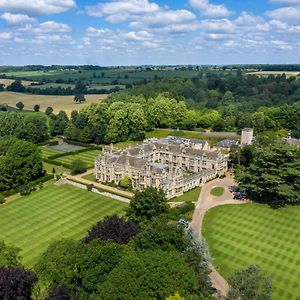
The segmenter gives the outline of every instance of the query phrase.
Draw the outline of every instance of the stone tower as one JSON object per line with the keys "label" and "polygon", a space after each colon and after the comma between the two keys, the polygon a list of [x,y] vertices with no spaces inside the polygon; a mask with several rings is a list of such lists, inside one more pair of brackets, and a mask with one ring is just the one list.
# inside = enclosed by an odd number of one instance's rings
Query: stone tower
{"label": "stone tower", "polygon": [[242,130],[241,139],[241,145],[248,145],[252,144],[253,136],[253,128],[246,128]]}

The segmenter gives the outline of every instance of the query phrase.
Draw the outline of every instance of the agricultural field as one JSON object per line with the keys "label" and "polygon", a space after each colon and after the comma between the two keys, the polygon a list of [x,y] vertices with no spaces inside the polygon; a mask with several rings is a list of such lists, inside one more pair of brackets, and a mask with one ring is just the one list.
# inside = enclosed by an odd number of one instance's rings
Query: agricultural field
{"label": "agricultural field", "polygon": [[271,279],[273,288],[273,299],[276,300],[288,299],[293,300],[300,300],[300,294],[299,284],[300,280],[300,253],[299,249],[300,241],[299,222],[300,224],[300,207],[295,206],[278,209],[272,209],[264,205],[250,203],[242,205],[228,205],[215,208],[209,211],[206,215],[204,220],[203,235],[208,243],[211,254],[213,258],[213,264],[226,279],[236,269],[243,268],[250,264],[257,264],[261,266],[263,273]]}
{"label": "agricultural field", "polygon": [[[12,84],[15,80],[13,79],[0,79],[0,85],[3,84],[4,84],[5,88],[6,87]],[[22,83],[25,87],[30,86],[30,84],[33,82],[29,81],[22,81]]]}
{"label": "agricultural field", "polygon": [[20,93],[8,92],[0,92],[0,104],[6,104],[10,106],[15,107],[16,103],[20,101],[24,102],[25,108],[23,109],[29,110],[33,110],[34,105],[39,104],[41,108],[41,111],[45,111],[45,109],[49,106],[53,107],[55,113],[57,113],[61,110],[64,110],[69,116],[73,110],[79,110],[88,105],[92,103],[99,103],[105,99],[107,95],[100,95],[96,94],[86,95],[86,102],[79,104],[74,102],[74,96],[53,96],[24,94]]}
{"label": "agricultural field", "polygon": [[263,76],[275,75],[273,76],[282,75],[284,74],[288,77],[295,77],[299,75],[300,73],[300,72],[288,71],[257,71],[255,72],[250,72],[246,74],[249,75],[255,75],[265,77]]}
{"label": "agricultural field", "polygon": [[101,152],[100,150],[92,150],[88,151],[80,153],[73,155],[69,155],[57,158],[54,160],[60,163],[70,164],[73,161],[78,159],[82,161],[86,164],[88,168],[93,168],[95,159]]}
{"label": "agricultural field", "polygon": [[68,185],[60,186],[50,185],[26,197],[22,197],[7,204],[0,206],[0,240],[3,240],[7,244],[16,246],[22,249],[21,253],[22,261],[26,267],[32,267],[37,261],[42,252],[46,250],[49,244],[54,241],[64,238],[80,239],[85,235],[90,227],[107,215],[117,214],[122,215],[126,207],[126,204],[115,200]]}

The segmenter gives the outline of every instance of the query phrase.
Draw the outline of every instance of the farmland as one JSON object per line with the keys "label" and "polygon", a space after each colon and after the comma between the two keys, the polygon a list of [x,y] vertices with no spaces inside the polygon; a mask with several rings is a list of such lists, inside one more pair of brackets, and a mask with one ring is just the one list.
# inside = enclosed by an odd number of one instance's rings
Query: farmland
{"label": "farmland", "polygon": [[243,268],[250,264],[257,264],[261,266],[263,273],[271,279],[273,288],[273,299],[278,300],[283,299],[300,300],[299,288],[300,274],[299,270],[300,260],[299,246],[300,242],[299,224],[300,220],[300,207],[288,207],[276,210],[264,205],[254,204],[247,204],[239,206],[220,206],[209,211],[205,217],[203,234],[208,243],[211,254],[213,258],[213,264],[221,273],[226,278],[237,269]]}
{"label": "farmland", "polygon": [[42,252],[46,250],[47,246],[52,242],[64,238],[69,238],[78,239],[82,238],[90,227],[105,216],[115,214],[123,214],[126,204],[92,193],[68,185],[60,186],[50,185],[28,196],[20,198],[0,207],[0,224],[1,228],[0,237],[5,243],[16,246],[22,249],[21,253],[22,261],[26,267],[32,267],[37,261]]}
{"label": "farmland", "polygon": [[86,102],[79,104],[74,102],[74,96],[55,96],[35,95],[18,93],[10,92],[0,92],[0,104],[6,104],[13,107],[15,106],[17,102],[22,101],[26,107],[23,109],[33,110],[34,105],[39,104],[41,108],[41,111],[45,111],[45,109],[49,106],[53,107],[55,113],[57,113],[61,110],[63,110],[69,115],[74,110],[79,110],[84,107],[92,103],[98,103],[105,99],[107,95],[97,95],[99,94],[91,95],[86,95]]}
{"label": "farmland", "polygon": [[250,72],[246,74],[248,75],[252,75],[263,76],[261,77],[272,75],[276,76],[285,74],[287,77],[298,76],[300,73],[300,72],[290,71],[257,71],[255,72]]}

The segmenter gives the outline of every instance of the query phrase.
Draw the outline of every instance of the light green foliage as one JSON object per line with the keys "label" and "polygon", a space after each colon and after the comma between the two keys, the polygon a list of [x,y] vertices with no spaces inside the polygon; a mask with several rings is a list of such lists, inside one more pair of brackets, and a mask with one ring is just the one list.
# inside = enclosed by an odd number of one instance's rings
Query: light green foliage
{"label": "light green foliage", "polygon": [[0,241],[0,267],[4,267],[8,268],[13,267],[20,267],[21,265],[19,259],[19,255],[20,249],[19,249],[15,247],[4,245],[6,244],[2,241]]}
{"label": "light green foliage", "polygon": [[300,213],[300,207],[294,206],[278,209],[272,209],[265,205],[251,203],[240,205],[227,205],[214,208],[207,213],[204,219],[203,234],[209,246],[210,252],[213,258],[213,264],[227,280],[235,270],[242,269],[251,264],[259,264],[264,275],[270,278],[273,290],[272,299],[277,300],[297,298],[299,294],[299,287],[300,275],[297,271],[297,265],[300,261],[299,245],[300,241],[299,231]]}
{"label": "light green foliage", "polygon": [[123,177],[120,181],[119,185],[123,188],[127,189],[131,189],[132,187],[132,182],[130,178],[128,177]]}
{"label": "light green foliage", "polygon": [[42,252],[45,251],[49,244],[62,238],[68,238],[79,239],[85,236],[89,228],[104,217],[108,215],[117,214],[123,214],[127,205],[124,203],[68,185],[58,187],[54,185],[50,185],[28,196],[19,199],[0,207],[0,239],[10,245],[14,245],[22,249],[20,253],[23,262],[25,266],[30,267],[38,260]]}
{"label": "light green foliage", "polygon": [[139,191],[135,194],[130,203],[130,206],[127,212],[128,217],[137,223],[149,221],[154,217],[167,213],[168,209],[167,199],[163,190],[158,190],[152,187],[150,187],[141,192]]}
{"label": "light green foliage", "polygon": [[94,296],[92,299],[137,299],[143,300],[150,299],[164,299],[177,291],[184,297],[193,295],[199,299],[207,299],[206,295],[199,282],[198,276],[184,261],[181,255],[176,252],[166,252],[159,250],[154,251],[149,251],[134,253],[129,253],[122,258],[120,262],[109,275],[107,279],[99,288],[99,294]]}

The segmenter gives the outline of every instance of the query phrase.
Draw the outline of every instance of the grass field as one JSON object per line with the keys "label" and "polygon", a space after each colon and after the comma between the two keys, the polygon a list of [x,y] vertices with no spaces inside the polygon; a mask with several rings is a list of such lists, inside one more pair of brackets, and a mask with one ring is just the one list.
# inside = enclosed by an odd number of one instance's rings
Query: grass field
{"label": "grass field", "polygon": [[42,158],[44,159],[49,157],[49,156],[61,153],[63,153],[63,152],[48,148],[49,147],[44,146],[42,147],[40,147],[42,154]]}
{"label": "grass field", "polygon": [[73,110],[79,110],[88,105],[92,103],[98,103],[105,99],[107,95],[86,95],[87,102],[80,104],[74,103],[74,96],[55,96],[35,95],[18,93],[8,92],[0,92],[0,104],[6,104],[15,107],[17,102],[21,101],[25,104],[25,109],[33,110],[34,105],[39,104],[41,108],[41,111],[45,111],[45,109],[49,106],[53,107],[55,113],[57,113],[61,110],[64,110],[69,116]]}
{"label": "grass field", "polygon": [[246,204],[244,205],[230,205],[217,207],[209,211],[206,215],[204,221],[204,229],[203,233],[208,243],[211,254],[214,259],[212,264],[227,278],[234,270],[243,268],[250,264],[256,264],[260,265],[265,275],[269,276],[272,282],[274,300],[300,300],[300,253],[299,249],[300,243],[300,233],[299,229],[300,219],[300,207],[291,207],[275,210],[263,205],[255,204]]}
{"label": "grass field", "polygon": [[96,177],[96,175],[92,173],[93,174],[89,174],[82,177],[84,179],[92,181],[97,182]]}
{"label": "grass field", "polygon": [[79,159],[84,162],[87,166],[89,168],[90,168],[94,167],[94,163],[95,159],[101,152],[100,150],[91,150],[89,151],[88,151],[80,153],[74,155],[70,155],[57,158],[57,159],[54,160],[62,163],[70,164],[73,161]]}
{"label": "grass field", "polygon": [[222,196],[224,193],[224,188],[222,187],[216,187],[212,189],[210,193],[211,193],[211,195],[218,197]]}
{"label": "grass field", "polygon": [[114,200],[97,194],[85,191],[70,185],[59,186],[51,185],[28,196],[19,199],[0,207],[0,239],[6,243],[22,248],[21,254],[23,263],[27,266],[32,266],[38,259],[41,253],[46,250],[47,246],[52,242],[64,238],[68,238],[79,239],[84,236],[88,229],[94,224],[105,216],[115,214],[123,214],[126,204]]}
{"label": "grass field", "polygon": [[173,202],[179,202],[188,201],[197,202],[201,191],[201,187],[197,187],[185,193],[181,196],[174,198],[169,201]]}

